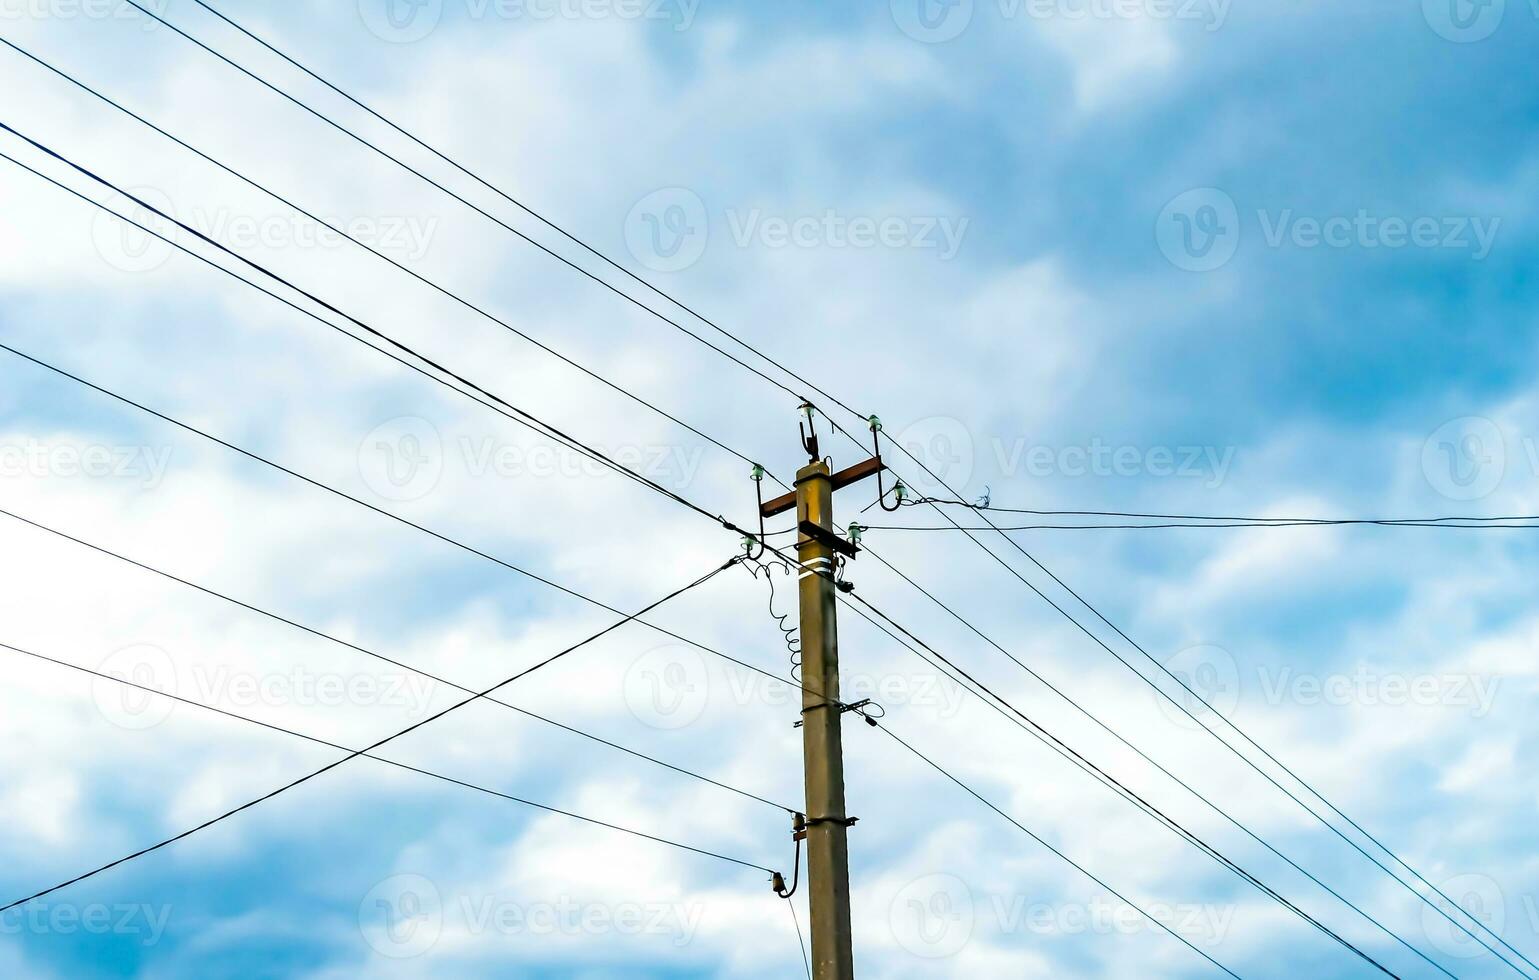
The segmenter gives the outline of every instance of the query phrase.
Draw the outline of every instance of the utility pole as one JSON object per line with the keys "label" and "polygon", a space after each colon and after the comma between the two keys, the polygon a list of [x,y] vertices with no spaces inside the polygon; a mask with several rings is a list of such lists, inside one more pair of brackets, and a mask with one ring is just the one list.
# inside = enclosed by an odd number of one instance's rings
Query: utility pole
{"label": "utility pole", "polygon": [[833,491],[876,474],[884,467],[877,457],[835,474],[819,456],[816,435],[802,436],[811,461],[797,472],[794,491],[761,506],[765,518],[796,508],[799,532],[797,544],[802,668],[806,827],[797,834],[806,840],[813,980],[854,980],[847,830],[856,822],[848,816],[845,796],[841,725],[846,708],[840,699],[837,611],[836,555],[853,558],[859,549],[834,531]]}

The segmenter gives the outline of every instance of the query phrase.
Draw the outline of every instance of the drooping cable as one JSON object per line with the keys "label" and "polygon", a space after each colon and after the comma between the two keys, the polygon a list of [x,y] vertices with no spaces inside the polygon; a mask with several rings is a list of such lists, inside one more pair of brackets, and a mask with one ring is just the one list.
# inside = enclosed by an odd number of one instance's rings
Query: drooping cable
{"label": "drooping cable", "polygon": [[[178,842],[335,769],[359,757],[426,726],[461,708],[484,698],[558,661],[654,610],[671,600],[708,582],[737,563],[740,558],[734,557],[693,581],[554,654],[469,697],[456,702],[448,707],[311,772],[177,834],[64,881],[0,906],[0,913],[46,896]],[[774,870],[753,865],[748,866],[774,874]]]}
{"label": "drooping cable", "polygon": [[[1173,697],[969,531],[956,522],[937,504],[933,508],[997,563],[1165,699],[1209,733],[1218,742],[1408,892],[1519,975],[1528,976],[1524,971],[1430,898],[1393,871],[1302,799]],[[1410,865],[1259,744],[1194,691],[1015,540],[995,526],[984,513],[983,518],[1009,544],[1142,655],[1183,688],[1314,796],[1471,922],[1533,968],[1532,962]],[[960,500],[961,495],[899,441],[898,449],[934,481]],[[835,428],[858,446],[861,442],[832,419]]]}
{"label": "drooping cable", "polygon": [[378,755],[366,750],[358,750],[315,736],[191,699],[125,678],[112,675],[6,643],[0,641],[0,649],[82,673],[102,680],[136,689],[147,694],[164,698],[316,744],[361,756],[398,768],[550,813],[752,869],[774,873],[772,869],[705,849],[512,795],[501,791]]}
{"label": "drooping cable", "polygon": [[[858,606],[847,600],[847,605],[873,626],[1006,719],[1034,737],[1123,798],[1201,850],[1241,878],[1380,971],[1393,976],[1387,968],[1226,857],[1039,724],[1003,696],[913,634],[857,593]],[[1457,977],[1397,933],[1298,864],[1154,760],[1073,700],[1034,673],[1050,690],[1226,820],[1408,950],[1452,980]]]}
{"label": "drooping cable", "polygon": [[[268,458],[94,383],[78,375],[0,342],[0,349],[34,365],[238,454],[455,548],[564,594],[616,615],[623,613],[617,608],[477,547],[382,508]],[[776,681],[790,683],[786,679],[710,646],[638,618],[638,623],[660,634]],[[800,690],[809,691],[804,686],[792,684]]]}
{"label": "drooping cable", "polygon": [[[399,668],[463,693],[474,694],[474,690],[439,675],[405,663],[217,590],[194,582],[1,507],[0,515],[131,566],[334,644]],[[746,790],[719,781],[703,774],[662,760],[591,733],[518,706],[494,696],[487,696],[487,701],[532,719],[645,761],[787,813],[797,813],[797,809],[779,804]]]}

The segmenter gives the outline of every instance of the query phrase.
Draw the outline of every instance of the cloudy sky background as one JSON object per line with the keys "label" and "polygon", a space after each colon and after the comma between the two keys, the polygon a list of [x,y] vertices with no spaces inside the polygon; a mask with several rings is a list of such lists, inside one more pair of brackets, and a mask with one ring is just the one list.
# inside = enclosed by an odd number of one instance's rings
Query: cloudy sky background
{"label": "cloudy sky background", "polygon": [[[403,3],[310,1],[220,8],[622,263],[884,425],[961,493],[1023,508],[1319,516],[1493,516],[1536,513],[1535,98],[1530,69],[1539,13],[1525,0],[1264,4],[866,4]],[[789,977],[802,971],[791,915],[759,873],[359,759],[188,840],[0,917],[0,973],[22,977]],[[1383,528],[1018,532],[1021,545],[1331,800],[1530,957],[1539,947],[1533,704],[1539,636],[1529,531]],[[0,332],[4,343],[619,610],[643,606],[728,559],[736,538],[635,483],[595,472],[518,426],[0,160]],[[472,689],[492,684],[614,622],[614,615],[231,452],[0,351],[0,507]],[[0,0],[0,34],[516,327],[788,478],[798,466],[795,399],[648,315],[120,3]],[[746,525],[754,510],[747,465],[305,219],[6,48],[3,121],[707,508]],[[1215,968],[875,731],[847,725],[857,956],[864,976],[1212,976]],[[346,745],[365,745],[455,702],[458,691],[0,516],[2,642]],[[336,751],[3,651],[1,897],[8,902],[181,831],[338,758]],[[1361,976],[1367,966],[1141,814],[855,616],[841,619],[846,690],[881,702],[892,729],[1239,976]],[[871,548],[1206,797],[1459,977],[1512,975],[1198,728],[990,557],[952,533],[872,531]],[[502,692],[510,703],[789,806],[800,806],[800,745],[785,688],[633,624]],[[785,813],[482,702],[389,745],[389,758],[772,868],[791,864]],[[1216,847],[1405,977],[1436,971],[1145,763],[870,556],[848,570],[863,596]],[[165,17],[555,251],[645,298],[642,288],[184,0]],[[765,584],[737,568],[647,618],[778,676],[790,670]],[[997,536],[996,553],[1170,694],[1179,688]],[[7,135],[0,150],[120,211],[134,206]],[[824,426],[823,447],[842,466],[862,455]],[[842,519],[871,502],[865,486],[840,494]],[[936,524],[921,508],[871,523]]]}

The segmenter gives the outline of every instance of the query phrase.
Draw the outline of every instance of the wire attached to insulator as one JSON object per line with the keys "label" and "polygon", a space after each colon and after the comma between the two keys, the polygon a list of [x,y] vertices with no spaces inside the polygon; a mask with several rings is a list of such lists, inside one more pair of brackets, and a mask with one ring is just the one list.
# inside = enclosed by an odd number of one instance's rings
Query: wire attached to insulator
{"label": "wire attached to insulator", "polygon": [[821,457],[818,438],[815,427],[814,418],[815,407],[809,402],[804,401],[797,411],[806,416],[806,424],[804,428],[800,419],[798,423],[804,449],[808,454],[810,461],[817,462]]}
{"label": "wire attached to insulator", "polygon": [[780,898],[788,900],[793,897],[799,886],[802,843],[806,838],[807,823],[805,815],[798,813],[793,815],[793,839],[795,843],[794,869],[792,884],[787,888],[783,874],[776,871],[772,877],[772,885],[776,893]]}
{"label": "wire attached to insulator", "polygon": [[883,429],[883,425],[879,417],[873,414],[867,420],[873,439],[873,453],[879,465],[876,473],[878,492],[876,503],[886,512],[895,512],[903,506],[907,495],[907,489],[900,479],[896,481],[893,490],[897,502],[890,508],[886,502],[887,492],[883,486],[880,441],[880,434]]}
{"label": "wire attached to insulator", "polygon": [[[754,463],[751,473],[751,479],[755,482],[757,503],[756,511],[759,519],[760,529],[757,539],[747,533],[743,535],[741,546],[747,560],[756,561],[763,557],[767,547],[767,540],[763,504],[762,489],[766,471],[762,465]],[[755,544],[758,550],[754,552]]]}

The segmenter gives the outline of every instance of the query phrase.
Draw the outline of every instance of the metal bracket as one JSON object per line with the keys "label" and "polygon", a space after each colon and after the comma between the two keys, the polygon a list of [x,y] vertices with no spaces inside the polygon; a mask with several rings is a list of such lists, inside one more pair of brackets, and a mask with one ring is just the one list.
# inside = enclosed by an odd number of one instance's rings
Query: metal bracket
{"label": "metal bracket", "polygon": [[798,530],[810,539],[826,546],[839,553],[851,558],[856,557],[860,549],[854,544],[839,536],[834,532],[804,519],[798,526]]}
{"label": "metal bracket", "polygon": [[[839,711],[840,715],[851,712],[858,712],[874,703],[872,699],[867,698],[851,704],[839,704]],[[814,710],[825,709],[833,705],[829,702],[822,702],[803,709],[801,713],[805,715]],[[800,720],[793,724],[793,728],[802,728],[805,722]]]}
{"label": "metal bracket", "polygon": [[806,822],[808,829],[821,825],[836,825],[841,826],[847,829],[852,827],[859,822],[859,818],[809,817]]}

